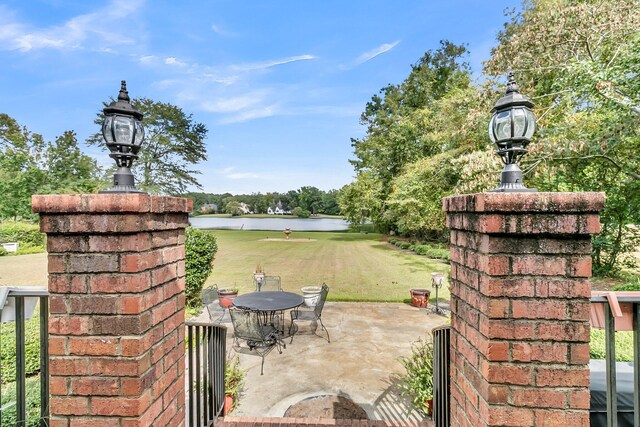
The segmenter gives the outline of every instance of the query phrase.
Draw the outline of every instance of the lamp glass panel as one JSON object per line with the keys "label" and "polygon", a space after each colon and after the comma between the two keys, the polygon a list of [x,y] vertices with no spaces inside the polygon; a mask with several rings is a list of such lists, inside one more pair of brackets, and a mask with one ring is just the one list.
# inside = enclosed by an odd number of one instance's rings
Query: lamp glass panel
{"label": "lamp glass panel", "polygon": [[135,136],[134,145],[139,146],[143,143],[144,137],[144,129],[141,122],[140,121],[136,119],[135,122],[135,131],[136,129]]}
{"label": "lamp glass panel", "polygon": [[511,131],[511,118],[510,111],[503,111],[496,114],[493,121],[494,125],[494,131],[496,138],[498,141],[512,138]]}
{"label": "lamp glass panel", "polygon": [[[116,116],[114,119],[114,131],[116,142],[119,144],[132,144],[132,141],[134,133],[134,119],[120,116]],[[120,151],[125,152],[129,152],[131,147],[121,147]]]}
{"label": "lamp glass panel", "polygon": [[495,113],[491,118],[488,128],[488,133],[491,141],[494,143],[496,142],[496,139],[494,134],[494,130],[493,125],[494,127]]}
{"label": "lamp glass panel", "polygon": [[532,111],[526,108],[525,112],[527,119],[527,129],[525,134],[525,138],[529,139],[533,136],[534,130],[535,132],[536,122],[535,117]]}
{"label": "lamp glass panel", "polygon": [[513,129],[513,137],[523,137],[525,134],[526,125],[527,125],[525,112],[523,108],[516,108],[512,110],[512,119],[514,124]]}
{"label": "lamp glass panel", "polygon": [[112,144],[115,142],[113,137],[112,130],[111,125],[112,127],[113,116],[106,116],[103,122],[102,130],[103,136],[105,140],[108,144]]}

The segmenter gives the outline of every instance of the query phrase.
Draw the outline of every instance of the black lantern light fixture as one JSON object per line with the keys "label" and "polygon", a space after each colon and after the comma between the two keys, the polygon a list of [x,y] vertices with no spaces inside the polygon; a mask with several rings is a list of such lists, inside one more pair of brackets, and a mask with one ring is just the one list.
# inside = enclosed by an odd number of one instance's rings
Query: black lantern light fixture
{"label": "black lantern light fixture", "polygon": [[527,152],[527,147],[534,132],[536,123],[532,109],[534,105],[529,98],[524,95],[520,94],[512,72],[508,76],[508,82],[505,96],[498,100],[492,110],[493,115],[489,124],[489,134],[491,141],[498,147],[496,152],[500,157],[505,165],[501,173],[500,186],[491,192],[535,192],[538,190],[526,188],[523,183],[523,173],[517,163]]}
{"label": "black lantern light fixture", "polygon": [[144,193],[135,188],[134,177],[130,169],[134,160],[138,158],[137,154],[144,139],[144,131],[142,123],[143,114],[132,106],[126,87],[126,83],[123,79],[117,101],[114,101],[103,109],[105,117],[102,127],[102,133],[110,152],[109,156],[114,159],[118,168],[114,175],[112,188],[100,192],[102,193]]}

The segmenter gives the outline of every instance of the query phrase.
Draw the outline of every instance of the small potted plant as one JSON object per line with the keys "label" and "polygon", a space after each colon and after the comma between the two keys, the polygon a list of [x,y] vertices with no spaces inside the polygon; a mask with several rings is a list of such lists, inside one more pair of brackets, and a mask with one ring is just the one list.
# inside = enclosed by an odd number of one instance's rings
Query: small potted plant
{"label": "small potted plant", "polygon": [[411,305],[418,307],[423,308],[427,307],[430,294],[430,290],[426,289],[419,288],[410,289],[411,299]]}
{"label": "small potted plant", "polygon": [[223,412],[223,416],[225,416],[233,410],[237,404],[239,395],[244,383],[245,372],[240,367],[239,357],[237,356],[232,360],[228,360],[225,369],[225,395]]}
{"label": "small potted plant", "polygon": [[430,341],[420,339],[412,345],[412,354],[407,357],[401,357],[399,360],[406,370],[406,374],[402,377],[402,382],[400,386],[404,394],[410,395],[414,405],[418,410],[431,416],[433,405],[433,343]]}
{"label": "small potted plant", "polygon": [[319,299],[322,288],[319,286],[308,286],[300,288],[303,295],[304,301],[305,306],[310,307],[315,307]]}
{"label": "small potted plant", "polygon": [[261,264],[259,263],[258,263],[253,274],[255,283],[259,283],[260,284],[264,283],[265,273],[263,268]]}
{"label": "small potted plant", "polygon": [[230,288],[219,288],[217,291],[219,304],[221,307],[226,309],[232,305],[233,301],[237,296],[239,291],[237,287],[232,287]]}

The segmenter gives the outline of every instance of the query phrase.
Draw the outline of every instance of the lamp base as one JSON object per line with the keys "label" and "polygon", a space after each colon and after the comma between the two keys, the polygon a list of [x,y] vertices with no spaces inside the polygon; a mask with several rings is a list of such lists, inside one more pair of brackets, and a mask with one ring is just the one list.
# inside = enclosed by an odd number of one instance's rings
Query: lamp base
{"label": "lamp base", "polygon": [[517,164],[513,163],[511,164],[506,164],[501,173],[500,180],[500,185],[496,189],[487,191],[490,192],[537,192],[537,189],[533,188],[526,188],[523,183],[523,173]]}
{"label": "lamp base", "polygon": [[143,191],[139,190],[135,188],[135,184],[134,177],[130,169],[126,167],[120,167],[114,175],[113,180],[113,187],[109,189],[98,191],[102,194],[127,193],[137,193],[148,194]]}

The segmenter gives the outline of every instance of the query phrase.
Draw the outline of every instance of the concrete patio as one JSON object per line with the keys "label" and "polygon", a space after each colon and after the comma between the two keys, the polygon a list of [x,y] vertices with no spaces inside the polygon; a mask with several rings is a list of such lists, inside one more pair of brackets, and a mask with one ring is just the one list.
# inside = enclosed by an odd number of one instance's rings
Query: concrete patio
{"label": "concrete patio", "polygon": [[[430,336],[431,329],[447,322],[444,317],[432,313],[430,309],[420,309],[402,303],[356,303],[330,302],[325,305],[322,318],[331,336],[331,343],[327,342],[325,332],[314,322],[301,322],[292,344],[286,339],[287,346],[280,355],[276,349],[265,358],[264,375],[260,375],[260,357],[247,350],[235,351],[233,347],[233,331],[228,313],[221,320],[228,328],[228,354],[233,357],[238,354],[241,366],[246,372],[246,379],[239,403],[232,415],[240,417],[283,417],[289,407],[307,398],[324,395],[335,395],[349,398],[365,410],[370,420],[382,420],[419,423],[425,419],[413,408],[409,398],[401,395],[398,376],[405,371],[397,358],[411,354],[411,344],[419,338]],[[214,317],[222,313],[215,305]]]}

